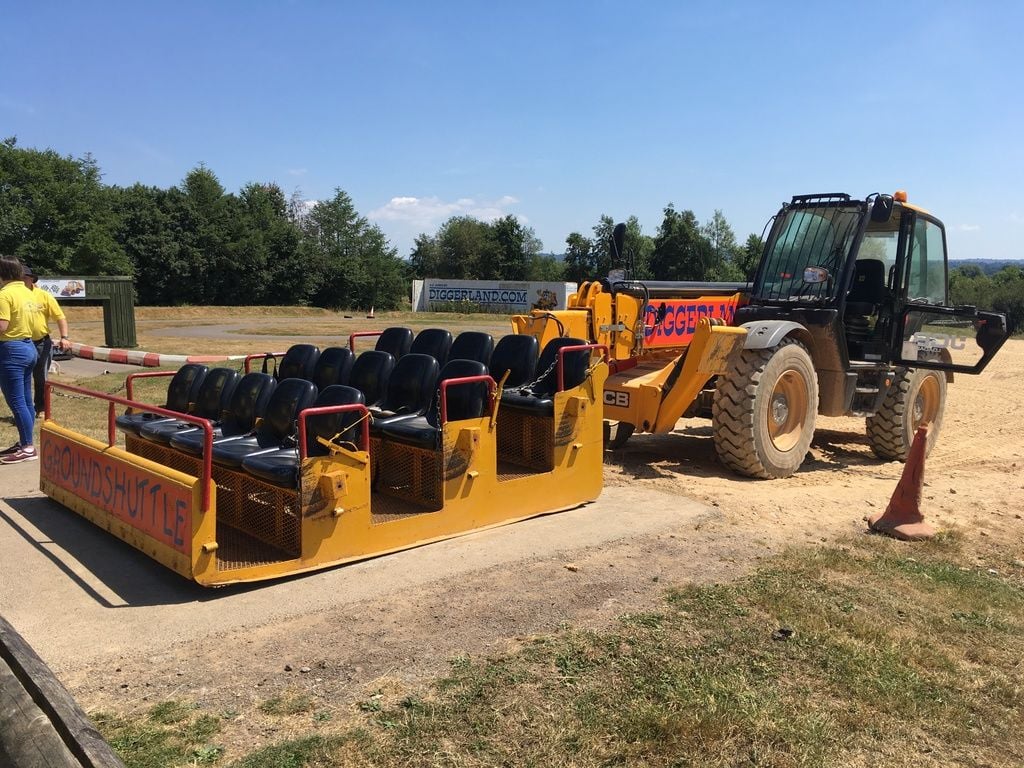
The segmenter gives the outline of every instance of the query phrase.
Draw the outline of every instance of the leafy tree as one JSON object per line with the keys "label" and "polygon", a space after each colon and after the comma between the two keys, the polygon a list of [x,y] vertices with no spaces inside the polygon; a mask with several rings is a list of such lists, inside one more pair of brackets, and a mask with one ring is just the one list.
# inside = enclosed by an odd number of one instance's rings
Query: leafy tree
{"label": "leafy tree", "polygon": [[439,277],[455,279],[489,279],[498,275],[499,261],[496,244],[492,235],[490,225],[473,217],[464,216],[451,218],[443,224],[438,234],[440,252]]}
{"label": "leafy tree", "polygon": [[415,238],[414,247],[409,259],[409,267],[411,275],[416,278],[426,278],[439,276],[441,267],[441,254],[440,245],[437,237],[422,233]]}
{"label": "leafy tree", "polygon": [[739,250],[734,232],[720,209],[716,209],[710,221],[702,227],[702,233],[709,243],[715,260],[718,264],[722,264],[734,261],[738,250]]}
{"label": "leafy tree", "polygon": [[135,284],[138,303],[146,305],[197,303],[201,286],[197,285],[200,255],[186,242],[187,236],[181,227],[185,206],[184,194],[178,189],[166,190],[136,184],[128,188],[113,187],[108,191],[119,222],[114,236],[134,266]]}
{"label": "leafy tree", "polygon": [[41,272],[56,274],[102,274],[132,275],[132,264],[113,236],[117,223],[110,197],[101,183],[101,174],[95,161],[89,154],[82,158],[62,157],[52,150],[42,151],[17,147],[16,139],[12,137],[0,142],[0,251],[18,256]]}
{"label": "leafy tree", "polygon": [[593,253],[591,241],[578,232],[574,232],[566,237],[566,250],[564,256],[564,276],[566,280],[574,282],[578,284],[584,281],[592,279],[597,273],[596,259]]}
{"label": "leafy tree", "polygon": [[555,282],[564,280],[565,269],[564,264],[552,255],[544,254],[534,254],[531,258],[528,272],[526,279],[532,281]]}
{"label": "leafy tree", "polygon": [[663,220],[654,239],[654,249],[651,257],[650,268],[655,279],[685,281],[714,279],[715,258],[711,244],[702,233],[696,217],[690,209],[679,213],[670,202],[663,211]]}
{"label": "leafy tree", "polygon": [[301,238],[300,231],[289,219],[289,204],[279,186],[270,184],[247,184],[239,193],[240,210],[232,223],[233,231],[228,250],[234,267],[238,274],[238,292],[243,296],[250,296],[253,303],[271,304],[281,301],[292,303],[306,303],[313,289],[306,273],[305,254],[299,247]]}
{"label": "leafy tree", "polygon": [[492,279],[515,280],[527,280],[533,260],[539,253],[541,245],[532,228],[524,227],[515,216],[507,215],[490,224],[496,258],[495,272],[488,276]]}
{"label": "leafy tree", "polygon": [[403,274],[403,266],[394,248],[390,247],[379,228],[358,215],[350,198],[342,189],[336,189],[332,200],[317,202],[303,221],[307,270],[318,279],[313,301],[319,306],[393,309],[399,306],[407,288]]}
{"label": "leafy tree", "polygon": [[752,280],[759,264],[764,247],[764,243],[760,236],[755,234],[750,234],[742,247],[737,253],[736,261],[736,265],[743,276],[743,279],[748,281]]}

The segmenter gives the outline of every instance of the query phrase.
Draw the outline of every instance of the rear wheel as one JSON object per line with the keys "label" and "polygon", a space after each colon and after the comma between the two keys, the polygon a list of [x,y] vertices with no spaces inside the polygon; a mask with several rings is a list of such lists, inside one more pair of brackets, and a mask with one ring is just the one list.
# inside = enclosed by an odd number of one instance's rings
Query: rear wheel
{"label": "rear wheel", "polygon": [[712,409],[715,448],[721,462],[739,474],[764,479],[788,477],[802,464],[813,437],[818,403],[817,377],[808,350],[796,339],[788,338],[772,349],[742,351],[729,373],[718,378]]}
{"label": "rear wheel", "polygon": [[877,456],[884,459],[903,461],[907,459],[916,430],[923,423],[931,423],[926,446],[926,456],[937,439],[942,423],[946,393],[946,381],[944,373],[935,370],[899,368],[879,411],[866,419],[868,437],[872,449]]}
{"label": "rear wheel", "polygon": [[605,420],[603,423],[603,429],[604,445],[606,449],[613,450],[617,450],[623,447],[632,435],[635,429],[634,425],[626,422]]}

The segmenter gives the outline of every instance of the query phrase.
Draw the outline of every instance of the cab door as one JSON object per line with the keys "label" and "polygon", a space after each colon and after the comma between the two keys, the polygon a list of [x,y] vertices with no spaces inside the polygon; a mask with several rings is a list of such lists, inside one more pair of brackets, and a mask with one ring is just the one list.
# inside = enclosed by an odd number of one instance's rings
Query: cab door
{"label": "cab door", "polygon": [[944,229],[941,222],[922,212],[916,210],[910,229],[908,247],[902,251],[906,256],[897,275],[897,291],[902,300],[902,309],[893,327],[892,360],[904,366],[976,374],[982,371],[1008,337],[1005,315],[980,310],[971,306],[951,307],[948,296],[947,255]]}

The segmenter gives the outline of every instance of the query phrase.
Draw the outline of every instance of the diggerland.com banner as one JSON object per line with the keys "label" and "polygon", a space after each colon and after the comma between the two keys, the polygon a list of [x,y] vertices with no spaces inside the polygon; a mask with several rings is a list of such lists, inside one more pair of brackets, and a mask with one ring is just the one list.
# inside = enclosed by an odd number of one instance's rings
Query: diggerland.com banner
{"label": "diggerland.com banner", "polygon": [[565,308],[569,294],[577,292],[575,283],[551,282],[524,282],[426,279],[413,281],[412,292],[412,307],[414,311],[435,311],[458,310],[460,304],[472,304],[482,309],[504,313],[527,312],[532,309],[552,310]]}

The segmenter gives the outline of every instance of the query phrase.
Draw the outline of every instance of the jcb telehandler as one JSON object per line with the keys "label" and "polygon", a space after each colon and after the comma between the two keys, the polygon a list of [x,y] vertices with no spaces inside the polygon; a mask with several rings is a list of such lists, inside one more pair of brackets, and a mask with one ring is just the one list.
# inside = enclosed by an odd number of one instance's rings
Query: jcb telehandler
{"label": "jcb telehandler", "polygon": [[[681,416],[711,415],[716,452],[724,464],[743,475],[760,478],[787,477],[799,468],[812,442],[816,416],[865,416],[871,448],[880,458],[905,460],[917,425],[930,422],[929,451],[941,427],[947,385],[955,373],[981,373],[1008,336],[1004,315],[949,304],[946,241],[943,223],[899,192],[853,199],[847,194],[797,195],[774,216],[752,284],[639,281],[624,273],[582,284],[564,311],[535,311],[512,319],[514,331],[537,336],[542,344],[553,336],[573,336],[608,346],[612,373],[604,384],[605,439],[611,448],[622,446],[633,432],[669,432]],[[625,229],[621,224],[613,237],[613,252],[621,255]]]}

